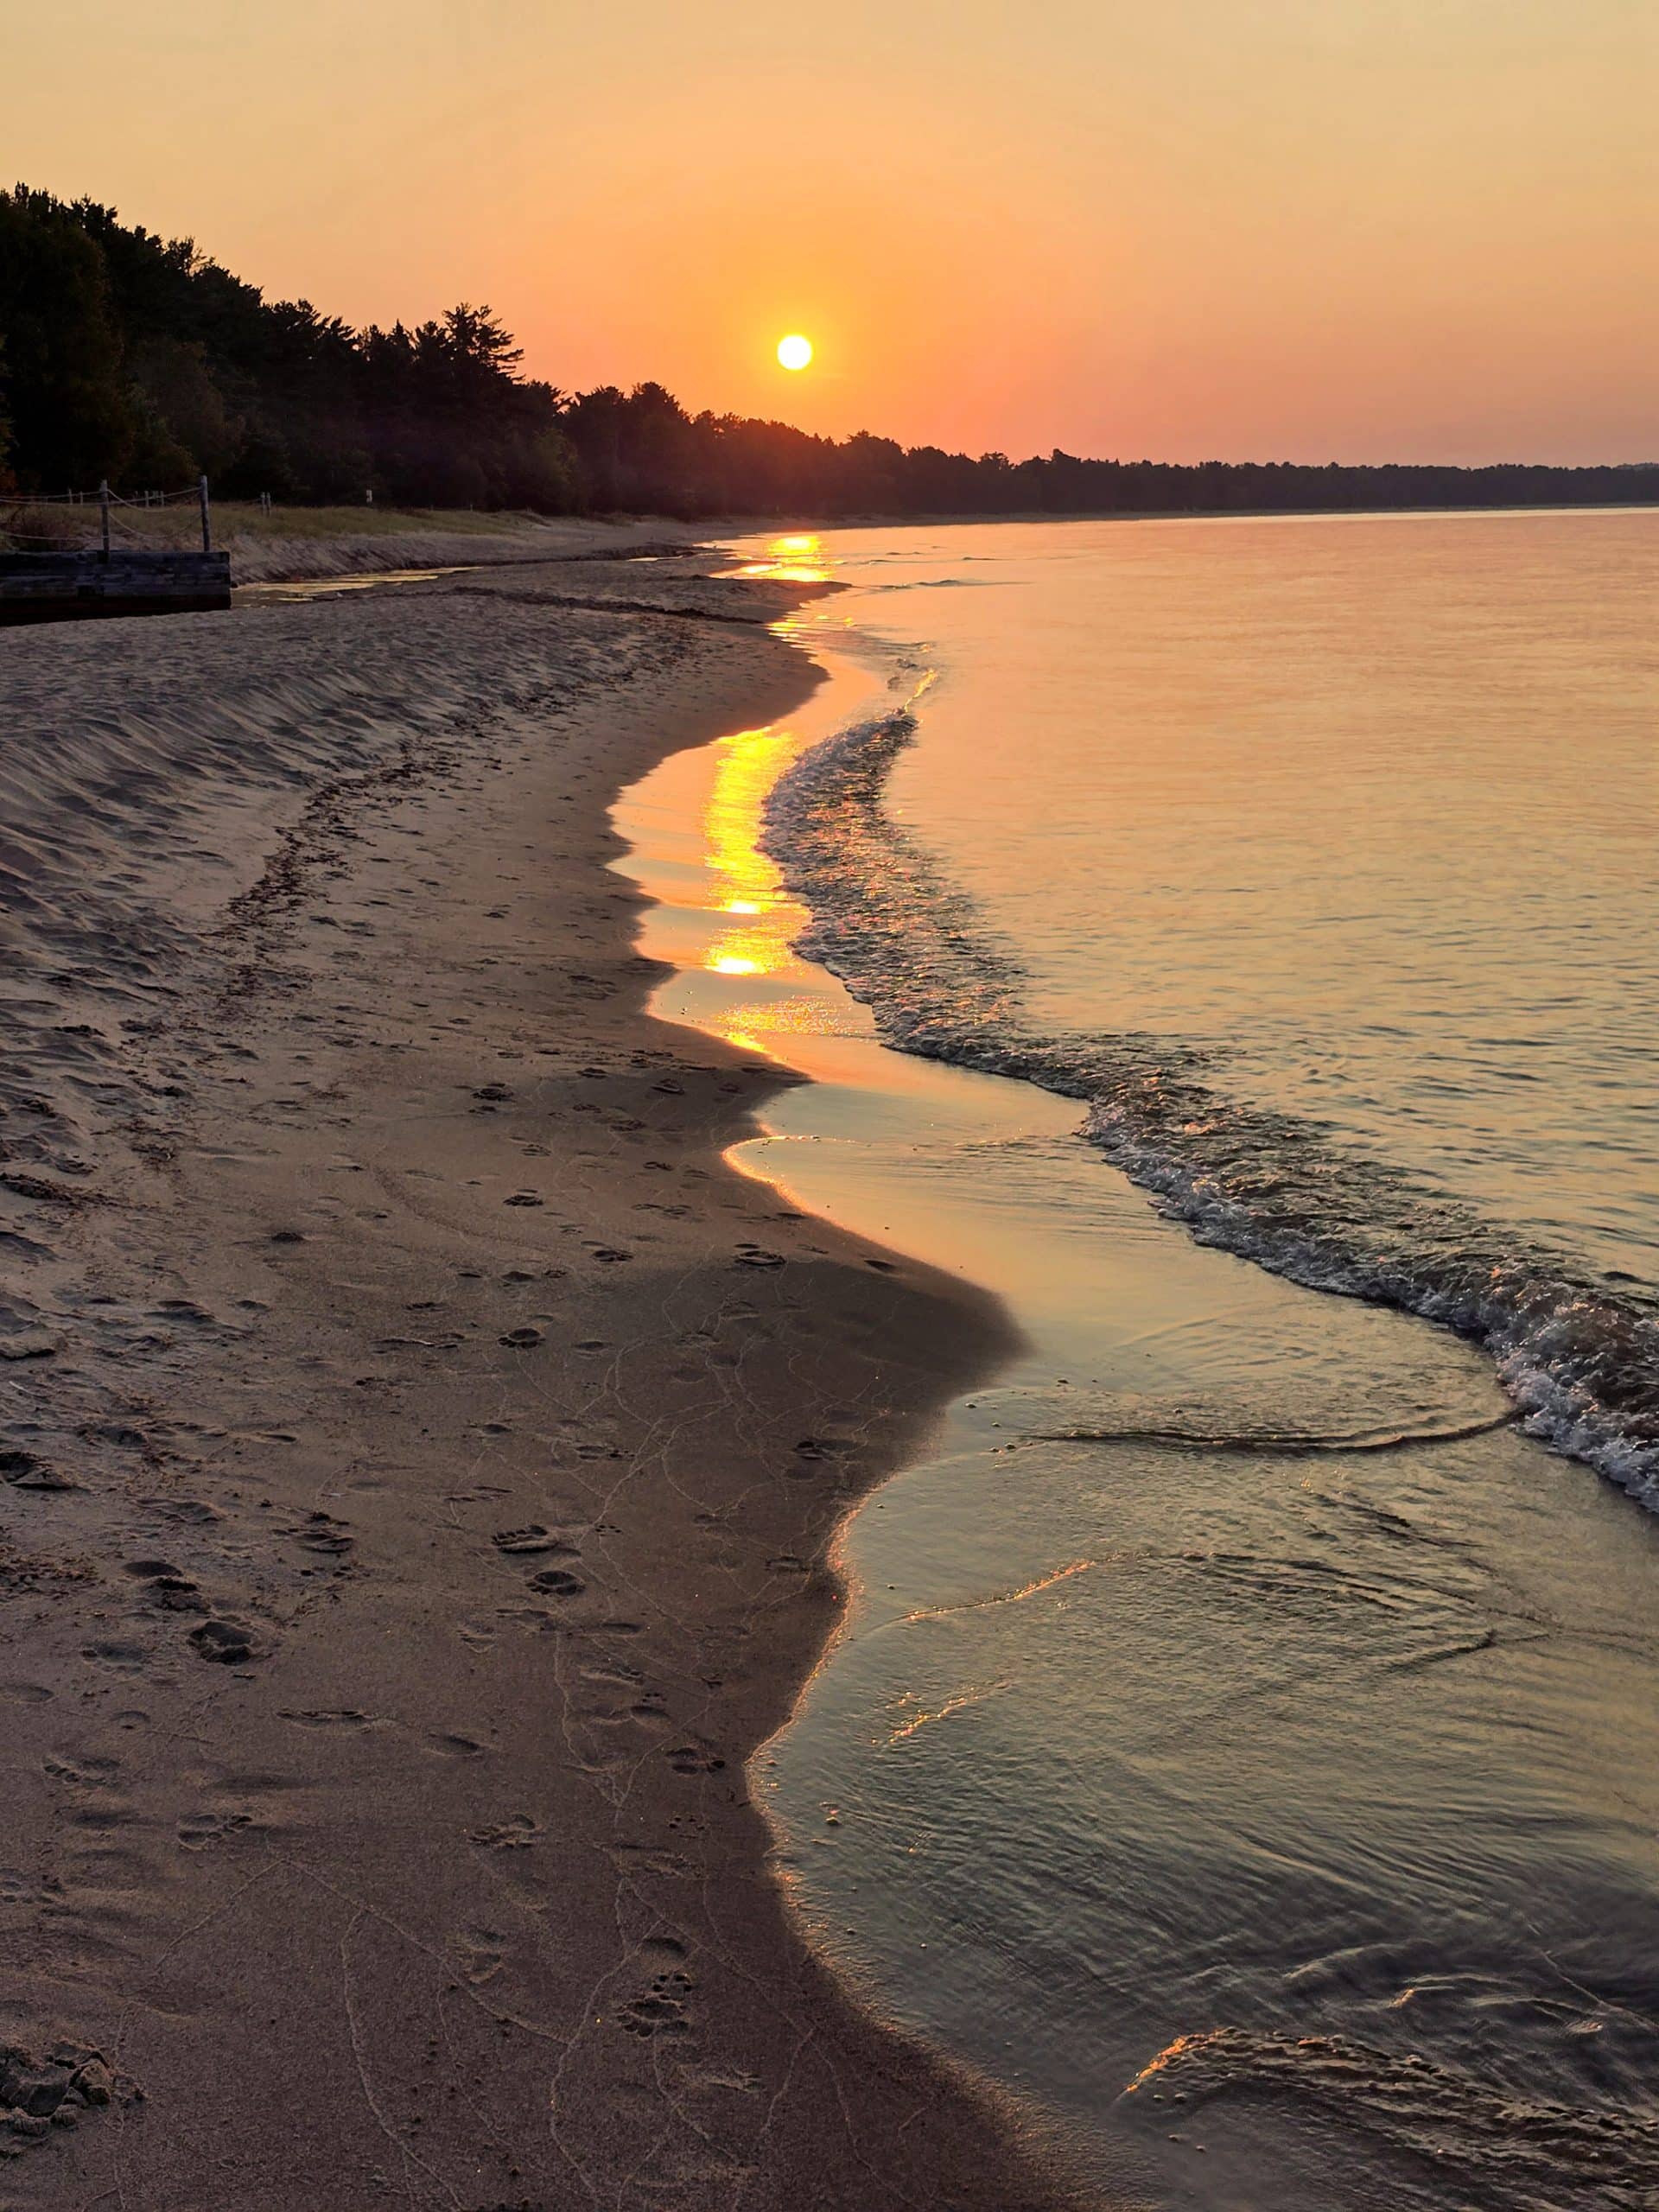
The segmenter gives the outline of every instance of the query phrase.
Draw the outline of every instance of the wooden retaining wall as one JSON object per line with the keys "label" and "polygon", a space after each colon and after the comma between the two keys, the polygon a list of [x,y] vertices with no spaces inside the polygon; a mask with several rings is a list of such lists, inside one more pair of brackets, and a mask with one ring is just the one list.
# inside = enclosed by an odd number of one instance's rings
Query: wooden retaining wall
{"label": "wooden retaining wall", "polygon": [[58,620],[228,609],[232,605],[229,556],[222,552],[93,550],[45,553],[0,553],[0,625]]}

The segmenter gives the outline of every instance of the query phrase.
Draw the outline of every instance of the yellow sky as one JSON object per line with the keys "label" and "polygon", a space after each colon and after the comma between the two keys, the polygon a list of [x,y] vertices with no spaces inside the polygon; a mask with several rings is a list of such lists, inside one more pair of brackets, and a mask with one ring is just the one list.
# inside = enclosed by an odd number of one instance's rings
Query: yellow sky
{"label": "yellow sky", "polygon": [[[156,230],[188,233],[241,276],[359,321],[418,318],[461,297],[490,302],[521,336],[531,369],[569,388],[657,377],[688,403],[962,446],[1175,459],[1659,459],[1659,6],[1652,0],[0,0],[0,169],[71,197],[86,191]],[[799,329],[818,347],[804,375],[779,369],[776,340]]]}

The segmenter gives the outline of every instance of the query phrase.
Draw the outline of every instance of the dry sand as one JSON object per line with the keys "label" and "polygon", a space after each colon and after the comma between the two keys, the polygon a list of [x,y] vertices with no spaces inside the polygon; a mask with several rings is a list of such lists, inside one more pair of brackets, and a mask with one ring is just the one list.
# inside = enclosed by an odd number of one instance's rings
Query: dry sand
{"label": "dry sand", "polygon": [[744,1762],[783,1719],[834,1622],[826,1543],[855,1497],[915,1445],[941,1397],[1002,1349],[997,1313],[791,1212],[720,1160],[776,1075],[646,1018],[632,895],[607,870],[608,800],[667,749],[785,710],[810,680],[804,660],[753,625],[784,603],[776,588],[569,563],[289,607],[14,632],[0,650],[5,968],[0,1008],[0,1729],[6,1797],[0,1886],[0,2205],[169,2212],[357,2212],[357,2207],[682,2209],[1046,2207],[1062,2199],[990,2104],[852,2004],[801,1943],[771,1874]]}

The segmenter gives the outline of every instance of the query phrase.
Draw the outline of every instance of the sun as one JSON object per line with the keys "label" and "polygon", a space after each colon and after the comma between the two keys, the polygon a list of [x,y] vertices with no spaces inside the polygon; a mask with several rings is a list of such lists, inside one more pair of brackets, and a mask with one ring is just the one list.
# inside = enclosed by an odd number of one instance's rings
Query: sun
{"label": "sun", "polygon": [[777,347],[777,358],[781,365],[788,371],[797,372],[805,369],[812,360],[814,349],[809,340],[798,334],[792,334],[781,338]]}

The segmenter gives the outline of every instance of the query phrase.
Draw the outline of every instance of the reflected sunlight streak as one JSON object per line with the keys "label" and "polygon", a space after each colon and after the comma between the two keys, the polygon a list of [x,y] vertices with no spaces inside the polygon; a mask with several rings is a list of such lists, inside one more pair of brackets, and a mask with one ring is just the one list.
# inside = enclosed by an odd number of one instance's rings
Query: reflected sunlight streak
{"label": "reflected sunlight streak", "polygon": [[[705,910],[713,925],[700,962],[704,973],[734,979],[785,979],[801,972],[791,947],[806,917],[785,890],[780,873],[760,846],[765,803],[779,773],[794,757],[798,741],[788,727],[768,726],[734,733],[717,742],[713,779],[702,817],[705,867],[713,880]],[[721,1018],[724,1034],[751,1050],[764,1050],[767,1035],[823,1033],[827,1024],[823,1002],[815,993],[804,992],[786,996],[734,1000]],[[816,543],[816,540],[777,540],[778,546]]]}
{"label": "reflected sunlight streak", "polygon": [[706,969],[728,976],[773,975],[789,966],[793,923],[785,919],[779,872],[759,848],[761,811],[767,793],[789,754],[791,741],[786,730],[767,727],[737,733],[720,741],[715,778],[702,820],[707,865],[718,884],[717,913],[741,918],[715,935],[703,958]]}
{"label": "reflected sunlight streak", "polygon": [[744,565],[737,572],[740,575],[805,583],[820,583],[830,581],[830,573],[821,538],[815,534],[795,534],[777,537],[767,545],[766,559]]}

